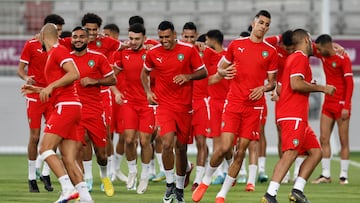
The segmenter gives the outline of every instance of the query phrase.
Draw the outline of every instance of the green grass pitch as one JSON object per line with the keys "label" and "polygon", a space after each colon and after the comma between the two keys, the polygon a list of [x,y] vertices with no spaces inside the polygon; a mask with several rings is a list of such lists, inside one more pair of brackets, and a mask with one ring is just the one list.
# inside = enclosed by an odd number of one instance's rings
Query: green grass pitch
{"label": "green grass pitch", "polygon": [[[24,203],[28,202],[45,203],[53,202],[59,197],[60,191],[60,185],[52,173],[52,181],[55,188],[53,192],[48,192],[43,188],[43,184],[39,181],[38,182],[40,193],[29,193],[27,182],[27,157],[24,155],[0,155],[0,203],[20,202]],[[315,185],[308,183],[305,189],[305,193],[312,203],[326,203],[330,202],[339,203],[360,203],[360,153],[351,153],[351,159],[356,164],[351,164],[349,168],[349,185],[339,185],[338,180],[340,161],[332,161],[331,166],[332,180],[332,184],[325,184]],[[115,190],[115,195],[112,197],[106,197],[104,193],[100,191],[100,180],[98,176],[98,170],[95,161],[93,165],[94,183],[94,188],[91,194],[96,203],[122,203],[158,203],[162,202],[163,194],[165,190],[165,183],[154,183],[150,182],[147,192],[142,195],[136,194],[136,191],[127,191],[124,183],[118,181],[114,182]],[[230,203],[236,202],[253,203],[259,203],[262,196],[266,191],[268,183],[257,183],[255,192],[249,193],[244,191],[245,184],[238,184],[232,188],[228,194],[226,201]],[[207,203],[214,202],[216,194],[220,189],[220,185],[211,185],[201,202]],[[292,184],[282,184],[277,198],[280,203],[288,202],[287,196],[292,187]],[[271,177],[272,171],[275,164],[278,159],[277,156],[268,156],[266,164],[267,174]],[[191,182],[185,190],[185,198],[186,202],[192,202],[191,197],[191,185],[195,175],[194,170],[191,176]],[[320,173],[321,163],[314,172],[310,180],[315,179]],[[196,158],[190,155],[190,160],[194,163]],[[122,165],[127,169],[125,160],[123,160]]]}

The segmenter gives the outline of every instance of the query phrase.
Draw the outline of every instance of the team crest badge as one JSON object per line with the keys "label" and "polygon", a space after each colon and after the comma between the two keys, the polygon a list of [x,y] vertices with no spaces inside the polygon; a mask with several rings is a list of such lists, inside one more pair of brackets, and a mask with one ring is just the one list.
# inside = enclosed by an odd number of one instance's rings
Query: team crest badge
{"label": "team crest badge", "polygon": [[203,52],[199,52],[200,57],[203,58],[204,54]]}
{"label": "team crest badge", "polygon": [[142,60],[144,60],[144,62],[146,58],[146,54],[143,54],[142,56]]}
{"label": "team crest badge", "polygon": [[178,54],[177,58],[179,61],[183,61],[184,59],[184,55],[182,54]]}
{"label": "team crest badge", "polygon": [[269,56],[269,55],[268,51],[262,51],[262,55],[264,59],[265,58]]}
{"label": "team crest badge", "polygon": [[95,61],[93,60],[89,60],[88,63],[88,64],[92,69],[95,65]]}
{"label": "team crest badge", "polygon": [[336,62],[332,62],[332,67],[335,68],[336,68],[337,64]]}
{"label": "team crest badge", "polygon": [[96,41],[96,45],[97,47],[101,47],[102,46],[102,42],[100,41]]}
{"label": "team crest badge", "polygon": [[297,147],[299,144],[299,140],[297,139],[293,139],[293,143],[294,147]]}

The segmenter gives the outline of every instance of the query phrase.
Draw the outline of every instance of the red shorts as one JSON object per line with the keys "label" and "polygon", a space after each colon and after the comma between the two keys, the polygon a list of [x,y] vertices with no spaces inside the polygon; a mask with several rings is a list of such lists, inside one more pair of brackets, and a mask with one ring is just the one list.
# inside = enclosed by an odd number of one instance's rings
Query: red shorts
{"label": "red shorts", "polygon": [[26,97],[27,114],[29,126],[30,129],[39,129],[41,126],[42,115],[45,119],[45,124],[49,117],[50,117],[53,106],[52,107],[51,102],[44,102],[46,103],[41,102],[39,98],[33,97],[35,98]]}
{"label": "red shorts", "polygon": [[57,104],[51,114],[44,130],[45,133],[50,133],[58,135],[65,139],[68,139],[81,142],[84,142],[83,137],[80,137],[76,130],[79,125],[81,118],[81,103],[77,102],[73,102],[73,104],[62,105],[61,103]]}
{"label": "red shorts", "polygon": [[193,109],[192,124],[192,136],[202,135],[203,136],[208,136],[209,130],[209,122],[210,114],[209,103],[207,98],[202,99],[204,100],[194,100],[192,104]]}
{"label": "red shorts", "polygon": [[124,116],[124,129],[132,129],[137,130],[141,132],[152,134],[154,130],[155,124],[155,119],[154,112],[153,108],[146,105],[147,106],[133,105],[128,103],[124,103],[122,109],[123,107],[123,114],[127,116]]}
{"label": "red shorts", "polygon": [[123,104],[121,104],[113,103],[112,107],[113,109],[113,113],[111,121],[112,122],[113,130],[112,132],[116,132],[120,134],[122,134],[124,131],[124,124]]}
{"label": "red shorts", "polygon": [[214,137],[220,137],[221,133],[221,127],[222,119],[222,115],[225,103],[225,100],[221,100],[213,99],[210,98],[209,102],[210,106],[210,122],[209,120],[210,130],[209,137],[213,138]]}
{"label": "red shorts", "polygon": [[87,114],[82,113],[82,115],[79,127],[77,129],[77,133],[84,138],[86,134],[86,132],[88,136],[95,146],[101,147],[105,147],[106,146],[108,137],[107,138],[106,124],[104,120],[103,114],[101,112],[97,113],[95,112],[91,112],[93,113],[85,113]]}
{"label": "red shorts", "polygon": [[110,132],[114,131],[113,130],[113,126],[111,126],[112,122],[111,123],[112,117],[112,97],[110,88],[106,89],[101,90],[102,100],[105,115],[105,119],[106,125],[109,125],[110,127]]}
{"label": "red shorts", "polygon": [[178,112],[163,108],[159,107],[157,109],[156,116],[159,126],[159,134],[160,136],[164,136],[166,134],[174,131],[178,141],[183,144],[191,144],[193,141],[191,134],[190,136],[191,128],[191,119],[192,115],[191,112]]}
{"label": "red shorts", "polygon": [[[326,100],[322,106],[322,114],[323,114],[335,120],[341,118],[341,112],[344,107],[343,102],[326,102]],[[351,113],[351,110],[350,111]]]}
{"label": "red shorts", "polygon": [[225,106],[224,112],[222,116],[222,132],[229,132],[239,136],[239,137],[244,138],[251,140],[259,140],[260,122],[261,115],[263,111],[264,107],[262,106],[257,107],[243,106],[240,107],[237,105],[232,106],[230,103]]}
{"label": "red shorts", "polygon": [[282,147],[282,151],[284,152],[288,150],[297,150],[298,154],[301,155],[306,155],[308,150],[315,148],[320,148],[320,145],[317,138],[315,134],[307,122],[301,121],[299,117],[299,119],[293,118],[287,119],[289,118],[286,118],[282,119],[278,119],[278,123],[280,126],[281,131]]}

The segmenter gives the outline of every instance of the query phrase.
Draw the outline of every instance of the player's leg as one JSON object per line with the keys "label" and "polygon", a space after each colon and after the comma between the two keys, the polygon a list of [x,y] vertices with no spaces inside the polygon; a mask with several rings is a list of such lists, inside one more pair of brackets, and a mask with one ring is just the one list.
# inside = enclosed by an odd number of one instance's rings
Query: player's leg
{"label": "player's leg", "polygon": [[152,150],[151,139],[152,134],[150,133],[144,132],[140,132],[140,136],[139,137],[140,141],[141,153],[142,169],[140,179],[139,185],[137,191],[138,194],[143,194],[146,190],[148,186],[149,177],[150,171],[150,163],[152,156],[153,148]]}
{"label": "player's leg", "polygon": [[322,148],[323,154],[322,161],[321,159],[322,165],[322,172],[320,176],[316,179],[311,182],[316,184],[321,183],[330,183],[331,181],[331,154],[330,137],[334,126],[335,120],[326,114],[322,113],[321,115],[320,122],[320,143]]}
{"label": "player's leg", "polygon": [[[253,141],[249,142],[248,148],[249,152],[249,158],[248,171],[249,171],[247,183],[245,189],[245,191],[251,192],[255,191],[256,174],[257,172],[258,164],[257,166],[259,147],[259,141],[251,140]],[[240,138],[240,141],[244,140],[244,138]],[[240,146],[245,147],[241,145],[241,143],[240,142],[239,145]],[[245,153],[244,156],[245,158]]]}
{"label": "player's leg", "polygon": [[137,146],[136,142],[137,142],[136,130],[132,129],[125,129],[124,132],[125,142],[126,146],[125,151],[127,162],[129,170],[128,176],[127,187],[128,190],[134,190],[136,189],[136,185],[137,179],[136,180],[137,174],[137,165],[136,161],[137,155],[136,146]]}
{"label": "player's leg", "polygon": [[[89,192],[82,173],[77,163],[78,153],[76,153],[80,150],[81,146],[81,142],[79,142],[72,140],[68,139],[64,139],[59,146],[62,157],[62,161],[66,170],[66,172],[70,178],[72,183],[75,187],[76,191],[77,191],[80,198],[80,201],[92,202],[92,198]],[[74,193],[74,196],[76,196],[76,193]]]}
{"label": "player's leg", "polygon": [[340,139],[340,143],[341,147],[340,156],[341,159],[340,164],[340,184],[348,184],[348,173],[350,149],[349,148],[349,125],[350,119],[346,119],[344,120],[340,118],[341,119],[337,119],[338,131]]}
{"label": "player's leg", "polygon": [[[304,188],[306,184],[307,181],[311,175],[313,171],[320,161],[322,157],[322,153],[320,145],[315,134],[312,129],[308,126],[305,131],[304,140],[306,140],[302,146],[302,149],[307,152],[308,156],[307,157],[303,162],[300,167],[298,178],[296,179],[292,190],[290,194],[289,195],[289,200],[292,202],[309,202],[304,194]],[[304,154],[301,150],[299,154]]]}
{"label": "player's leg", "polygon": [[63,163],[59,158],[53,149],[55,148],[62,142],[63,138],[55,134],[51,133],[45,133],[41,142],[39,152],[42,159],[47,162],[49,166],[52,170],[55,175],[58,179],[60,183],[62,192],[57,202],[68,199],[75,198],[76,194],[78,197],[78,195],[75,190],[70,178],[66,172]]}
{"label": "player's leg", "polygon": [[[244,158],[246,154],[246,151],[250,143],[250,139],[240,137],[239,146],[238,144],[238,149],[234,155],[234,159],[232,163],[229,168],[227,176],[226,176],[223,184],[222,185],[221,189],[218,194],[217,192],[216,198],[219,199],[225,199],[228,192],[233,185],[239,172]],[[255,153],[257,153],[257,149],[255,149]],[[255,181],[255,176],[253,179],[254,183]],[[257,170],[258,169],[255,169],[255,175]],[[257,155],[256,157],[255,161],[257,161]],[[258,141],[253,141],[256,142]]]}
{"label": "player's leg", "polygon": [[92,158],[93,152],[91,140],[89,139],[88,135],[85,135],[85,143],[86,143],[82,148],[83,159],[84,175],[85,183],[86,181],[88,189],[91,193],[93,187],[93,183],[92,164]]}
{"label": "player's leg", "polygon": [[267,182],[268,178],[268,177],[266,174],[266,150],[267,144],[265,134],[265,120],[260,126],[260,137],[258,151],[258,173],[259,171],[258,178],[258,182],[264,183],[262,182]]}

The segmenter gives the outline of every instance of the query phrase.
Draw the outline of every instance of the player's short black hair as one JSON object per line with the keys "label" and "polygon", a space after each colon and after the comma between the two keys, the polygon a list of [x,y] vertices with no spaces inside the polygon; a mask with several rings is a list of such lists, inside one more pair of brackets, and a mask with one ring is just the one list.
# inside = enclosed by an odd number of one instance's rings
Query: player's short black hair
{"label": "player's short black hair", "polygon": [[183,30],[188,29],[189,30],[193,30],[197,31],[197,29],[196,25],[192,22],[186,22],[183,27]]}
{"label": "player's short black hair", "polygon": [[271,14],[266,10],[261,10],[254,16],[257,18],[260,16],[264,16],[270,19],[271,19]]}
{"label": "player's short black hair", "polygon": [[318,36],[316,40],[315,41],[316,44],[320,44],[322,45],[330,43],[332,43],[332,39],[330,35],[326,34],[321,34],[323,35]]}
{"label": "player's short black hair", "polygon": [[307,30],[300,28],[299,29],[295,29],[292,34],[292,41],[294,45],[296,45],[300,43],[305,37],[309,36],[309,32]]}
{"label": "player's short black hair", "polygon": [[56,25],[64,25],[65,23],[64,19],[59,15],[55,14],[51,14],[49,15],[48,15],[45,17],[43,25],[47,24],[48,23],[52,23]]}
{"label": "player's short black hair", "polygon": [[293,44],[292,39],[292,35],[293,31],[292,30],[288,30],[282,33],[282,41],[283,45],[288,46],[294,45]]}
{"label": "player's short black hair", "polygon": [[90,23],[95,23],[99,26],[97,27],[101,27],[102,23],[102,18],[96,14],[94,13],[86,13],[83,17],[81,22],[82,26],[85,26],[85,24]]}
{"label": "player's short black hair", "polygon": [[143,17],[139,16],[140,15],[134,15],[136,16],[132,16],[130,17],[128,23],[129,21],[129,26],[133,25],[131,24],[139,23],[144,25],[144,21]]}
{"label": "player's short black hair", "polygon": [[250,35],[251,34],[247,31],[244,31],[240,33],[239,36],[242,37],[249,37]]}
{"label": "player's short black hair", "polygon": [[209,30],[206,34],[206,35],[208,38],[216,40],[219,44],[223,44],[224,36],[222,32],[220,30],[216,29],[211,29],[213,30]]}
{"label": "player's short black hair", "polygon": [[172,31],[176,30],[174,28],[174,27],[173,23],[169,21],[165,21],[167,20],[163,21],[159,24],[158,29],[158,30],[163,31],[168,30],[166,29],[170,29]]}
{"label": "player's short black hair", "polygon": [[62,38],[71,37],[72,33],[71,31],[62,31],[62,32],[59,36],[59,38]]}
{"label": "player's short black hair", "polygon": [[139,33],[143,33],[141,34],[146,35],[146,30],[143,24],[139,23],[137,23],[130,25],[130,26],[128,30],[130,32]]}
{"label": "player's short black hair", "polygon": [[120,33],[120,29],[119,28],[116,24],[112,23],[108,24],[106,24],[103,28],[103,29],[107,29],[111,31],[116,33]]}
{"label": "player's short black hair", "polygon": [[79,26],[75,26],[77,27],[73,28],[72,32],[79,30],[81,30],[85,31],[88,36],[89,34],[88,28],[87,30],[85,27]]}
{"label": "player's short black hair", "polygon": [[205,42],[206,40],[206,34],[201,34],[197,39],[196,41],[201,42]]}

